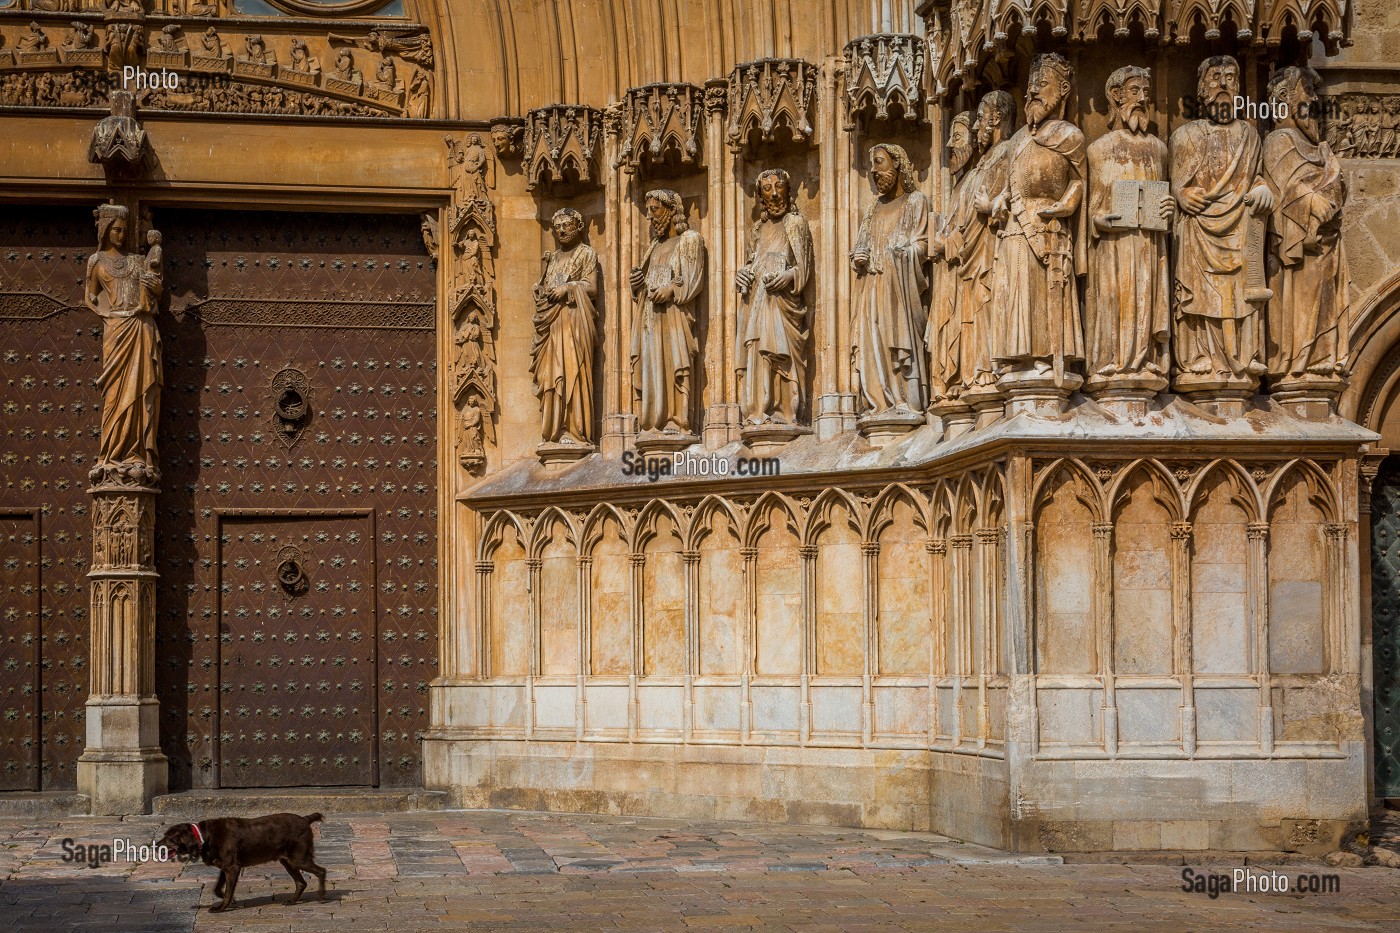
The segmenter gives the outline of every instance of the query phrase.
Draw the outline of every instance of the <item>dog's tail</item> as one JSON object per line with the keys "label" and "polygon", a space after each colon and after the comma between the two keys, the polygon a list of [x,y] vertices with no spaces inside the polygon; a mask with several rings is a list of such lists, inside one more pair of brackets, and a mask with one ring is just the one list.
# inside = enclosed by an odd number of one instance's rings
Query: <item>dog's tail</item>
{"label": "dog's tail", "polygon": [[309,824],[319,822],[323,820],[323,814],[316,812],[304,817]]}

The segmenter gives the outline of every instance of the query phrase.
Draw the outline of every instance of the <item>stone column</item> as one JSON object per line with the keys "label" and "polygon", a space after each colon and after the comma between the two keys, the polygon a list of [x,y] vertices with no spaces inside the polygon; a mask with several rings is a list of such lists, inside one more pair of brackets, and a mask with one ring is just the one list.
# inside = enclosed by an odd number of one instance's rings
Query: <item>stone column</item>
{"label": "stone column", "polygon": [[1247,528],[1248,564],[1247,591],[1253,632],[1255,639],[1256,669],[1259,689],[1258,723],[1260,744],[1264,754],[1272,754],[1274,746],[1274,729],[1269,652],[1268,609],[1268,550],[1269,522],[1250,522]]}
{"label": "stone column", "polygon": [[1119,737],[1116,692],[1114,613],[1112,584],[1113,572],[1112,552],[1114,525],[1110,522],[1095,522],[1092,529],[1094,566],[1092,588],[1092,602],[1099,663],[1099,672],[1103,679],[1102,723],[1105,751],[1111,756],[1117,754]]}
{"label": "stone column", "polygon": [[1196,711],[1194,700],[1194,653],[1191,599],[1191,542],[1193,531],[1192,523],[1184,521],[1172,522],[1170,533],[1172,541],[1171,550],[1172,598],[1173,625],[1176,641],[1174,666],[1182,685],[1181,728],[1183,749],[1187,757],[1194,757],[1197,748]]}
{"label": "stone column", "polygon": [[154,561],[154,525],[157,490],[153,485],[126,485],[109,473],[89,490],[93,498],[93,558],[90,579],[90,695],[86,705],[86,745],[77,765],[78,790],[89,798],[92,815],[122,815],[148,812],[152,798],[168,790],[168,766],[159,741],[159,703],[155,696],[154,651],[156,572]]}
{"label": "stone column", "polygon": [[732,274],[739,264],[744,225],[741,219],[743,193],[737,185],[737,158],[725,151],[725,125],[728,82],[722,78],[706,82],[704,101],[706,115],[705,152],[708,186],[710,256],[707,271],[708,332],[703,354],[706,376],[706,399],[703,434],[705,448],[714,449],[738,439],[740,416],[734,367],[737,317],[737,304]]}
{"label": "stone column", "polygon": [[821,182],[819,192],[820,218],[825,254],[831,261],[817,263],[817,283],[813,325],[815,370],[812,416],[817,439],[827,440],[856,427],[855,397],[850,387],[849,347],[849,324],[850,264],[847,258],[852,244],[852,227],[859,215],[855,198],[851,195],[852,155],[856,144],[849,133],[843,132],[840,112],[843,60],[835,56],[826,60],[822,105],[817,108],[818,130],[824,155],[820,162]]}

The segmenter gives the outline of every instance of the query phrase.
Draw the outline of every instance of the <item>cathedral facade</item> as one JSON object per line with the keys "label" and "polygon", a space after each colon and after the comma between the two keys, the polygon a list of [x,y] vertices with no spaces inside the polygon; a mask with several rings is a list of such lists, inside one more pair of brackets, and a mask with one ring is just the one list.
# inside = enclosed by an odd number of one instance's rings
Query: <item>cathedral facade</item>
{"label": "cathedral facade", "polygon": [[1376,0],[1093,2],[777,0],[675,4],[389,0],[0,0],[0,374],[4,385],[0,504],[0,793],[67,792],[94,814],[144,813],[159,794],[235,787],[431,787],[458,805],[921,829],[1020,851],[1197,849],[1330,851],[1400,787],[1400,456],[1400,129],[1399,22]]}

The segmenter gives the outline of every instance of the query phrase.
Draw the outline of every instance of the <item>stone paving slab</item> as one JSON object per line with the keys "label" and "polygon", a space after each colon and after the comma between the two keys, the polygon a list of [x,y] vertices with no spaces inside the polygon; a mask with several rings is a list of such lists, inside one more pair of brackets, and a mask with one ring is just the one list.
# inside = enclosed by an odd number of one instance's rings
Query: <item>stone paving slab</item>
{"label": "stone paving slab", "polygon": [[[1400,929],[1400,871],[1385,868],[1341,869],[1294,861],[1277,867],[1291,878],[1314,873],[1336,875],[1342,890],[1332,894],[1223,894],[1216,899],[1182,890],[1180,865],[1062,864],[1056,857],[1020,857],[930,834],[772,825],[495,811],[331,815],[318,828],[318,861],[329,871],[329,898],[287,905],[292,886],[281,866],[249,868],[240,884],[237,911],[210,913],[215,870],[201,865],[116,863],[90,868],[63,861],[62,839],[107,844],[116,836],[146,843],[159,836],[166,824],[160,817],[0,820],[0,932],[99,931],[106,933],[175,933],[233,931],[322,933],[506,930],[1061,930],[1387,930]],[[1227,872],[1243,862],[1218,855],[1195,869]]]}

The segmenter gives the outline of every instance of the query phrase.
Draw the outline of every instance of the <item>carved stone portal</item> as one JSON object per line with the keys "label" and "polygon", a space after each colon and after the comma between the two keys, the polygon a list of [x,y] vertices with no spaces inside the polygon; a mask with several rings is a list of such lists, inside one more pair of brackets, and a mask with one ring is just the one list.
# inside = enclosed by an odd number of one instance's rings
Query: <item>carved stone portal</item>
{"label": "carved stone portal", "polygon": [[795,143],[809,143],[813,132],[810,111],[817,83],[817,67],[803,60],[769,58],[739,65],[730,73],[728,85],[728,103],[729,121],[726,135],[730,149],[737,153],[749,143],[754,133],[764,142],[772,142],[777,128],[787,127]]}
{"label": "carved stone portal", "polygon": [[687,168],[697,167],[701,160],[701,136],[704,119],[704,89],[690,84],[655,84],[628,90],[620,106],[622,141],[616,164],[631,174],[646,166],[658,166],[670,161]]}
{"label": "carved stone portal", "polygon": [[603,130],[603,114],[599,109],[581,105],[561,105],[557,104],[529,111],[526,120],[523,162],[527,189],[532,191],[542,185],[547,189],[562,183],[592,184],[596,183],[595,155]]}

